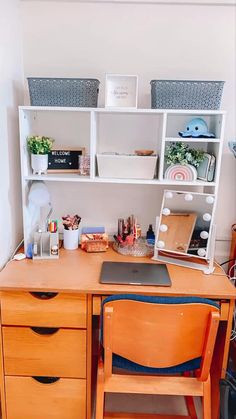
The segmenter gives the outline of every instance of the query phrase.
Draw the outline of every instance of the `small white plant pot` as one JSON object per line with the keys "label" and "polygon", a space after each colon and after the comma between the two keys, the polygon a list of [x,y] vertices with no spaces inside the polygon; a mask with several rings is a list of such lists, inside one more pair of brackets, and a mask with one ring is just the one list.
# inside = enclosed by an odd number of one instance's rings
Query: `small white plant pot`
{"label": "small white plant pot", "polygon": [[31,154],[31,165],[33,172],[33,174],[39,174],[39,175],[48,173],[47,172],[48,164],[48,154],[41,155],[39,154]]}
{"label": "small white plant pot", "polygon": [[63,244],[65,249],[69,250],[73,250],[78,248],[79,240],[79,229],[73,230],[68,230],[64,229],[64,239]]}

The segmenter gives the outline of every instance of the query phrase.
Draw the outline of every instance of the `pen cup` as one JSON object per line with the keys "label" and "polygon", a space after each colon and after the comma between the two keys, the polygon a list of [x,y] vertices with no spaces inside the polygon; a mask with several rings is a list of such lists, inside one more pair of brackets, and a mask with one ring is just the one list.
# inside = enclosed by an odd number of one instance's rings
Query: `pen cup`
{"label": "pen cup", "polygon": [[78,229],[72,230],[68,230],[64,229],[63,240],[63,245],[65,249],[70,250],[74,250],[78,248],[79,238],[79,231]]}

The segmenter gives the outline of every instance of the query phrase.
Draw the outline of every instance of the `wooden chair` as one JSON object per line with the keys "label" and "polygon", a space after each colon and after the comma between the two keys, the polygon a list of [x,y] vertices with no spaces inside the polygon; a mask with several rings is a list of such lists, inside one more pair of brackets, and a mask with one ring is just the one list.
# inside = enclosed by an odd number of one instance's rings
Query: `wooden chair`
{"label": "wooden chair", "polygon": [[[192,396],[202,396],[203,419],[211,419],[211,392],[210,367],[219,321],[219,308],[217,303],[207,299],[191,297],[155,297],[131,295],[115,295],[104,299],[101,318],[101,337],[104,354],[100,358],[98,365],[96,407],[96,419],[109,418],[135,418],[162,417],[171,418],[172,416],[136,414],[117,414],[104,412],[104,401],[106,393],[133,393],[159,395],[185,396],[189,416],[176,416],[176,418],[197,418]],[[113,373],[113,367],[119,368],[119,373]]]}

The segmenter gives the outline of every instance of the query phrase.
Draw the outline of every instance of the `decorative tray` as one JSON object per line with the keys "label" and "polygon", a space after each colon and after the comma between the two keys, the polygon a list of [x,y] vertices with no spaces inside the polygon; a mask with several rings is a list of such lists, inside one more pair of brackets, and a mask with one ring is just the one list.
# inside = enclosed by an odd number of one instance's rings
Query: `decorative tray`
{"label": "decorative tray", "polygon": [[145,257],[145,256],[149,257],[153,256],[154,252],[154,247],[153,245],[149,245],[144,238],[140,238],[132,245],[126,244],[119,244],[116,242],[113,243],[113,249],[119,253],[123,255],[128,255],[136,257]]}

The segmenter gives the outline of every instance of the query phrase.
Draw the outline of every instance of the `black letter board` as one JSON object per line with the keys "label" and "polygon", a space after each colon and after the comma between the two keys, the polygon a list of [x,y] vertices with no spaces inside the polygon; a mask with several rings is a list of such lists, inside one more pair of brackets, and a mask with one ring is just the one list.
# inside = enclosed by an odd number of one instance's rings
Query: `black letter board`
{"label": "black letter board", "polygon": [[48,172],[61,173],[66,172],[64,173],[68,172],[73,173],[71,172],[77,173],[79,168],[79,155],[80,155],[84,154],[85,150],[85,148],[78,148],[76,149],[57,149],[51,150],[51,151],[48,155]]}

